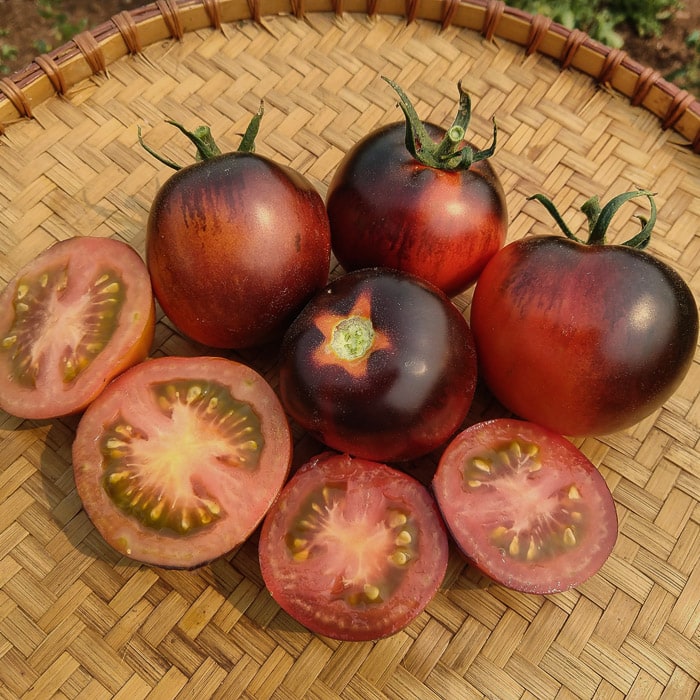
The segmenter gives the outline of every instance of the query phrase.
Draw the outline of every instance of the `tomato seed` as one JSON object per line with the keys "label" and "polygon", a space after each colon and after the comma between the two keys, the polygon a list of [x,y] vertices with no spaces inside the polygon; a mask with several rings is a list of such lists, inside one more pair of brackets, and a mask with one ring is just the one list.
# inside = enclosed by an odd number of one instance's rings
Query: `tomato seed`
{"label": "tomato seed", "polygon": [[563,536],[563,541],[565,545],[570,546],[574,546],[577,541],[575,533],[571,527],[567,527],[564,531]]}
{"label": "tomato seed", "polygon": [[486,459],[476,457],[472,462],[473,466],[479,470],[487,473],[491,473],[492,469],[492,465],[490,461]]}
{"label": "tomato seed", "polygon": [[398,566],[404,566],[408,562],[410,558],[407,552],[401,550],[397,550],[389,557],[390,561],[391,561]]}
{"label": "tomato seed", "polygon": [[371,584],[365,584],[363,588],[364,593],[370,601],[375,601],[379,598],[380,592],[379,588]]}
{"label": "tomato seed", "polygon": [[412,542],[412,537],[410,533],[406,530],[402,530],[396,538],[395,543],[398,546],[404,546]]}
{"label": "tomato seed", "polygon": [[401,527],[407,523],[407,517],[403,512],[395,511],[390,514],[389,521],[389,527],[394,528]]}

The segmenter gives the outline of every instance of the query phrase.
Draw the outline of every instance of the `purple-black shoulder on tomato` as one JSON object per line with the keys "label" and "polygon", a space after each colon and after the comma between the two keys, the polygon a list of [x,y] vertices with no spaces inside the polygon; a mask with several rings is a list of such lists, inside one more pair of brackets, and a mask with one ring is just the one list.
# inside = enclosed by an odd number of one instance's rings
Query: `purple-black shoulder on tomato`
{"label": "purple-black shoulder on tomato", "polygon": [[[599,435],[628,428],[655,412],[677,390],[693,361],[698,339],[698,310],[692,291],[676,270],[645,251],[657,216],[654,195],[647,190],[637,190],[616,196],[602,208],[595,197],[581,207],[589,219],[589,236],[585,241],[576,237],[568,228],[550,200],[539,194],[533,197],[544,204],[567,236],[531,236],[506,245],[486,266],[474,290],[470,319],[476,342],[482,376],[497,399],[514,414],[565,435]],[[650,217],[639,216],[642,226],[638,234],[622,245],[607,244],[606,233],[613,216],[626,201],[645,196],[651,204]]]}
{"label": "purple-black shoulder on tomato", "polygon": [[280,356],[280,394],[287,412],[298,424],[333,449],[367,459],[393,462],[417,458],[439,447],[459,428],[468,413],[476,385],[476,356],[469,326],[458,308],[437,288],[411,274],[385,269],[375,268],[352,272],[335,279],[309,302],[284,335]]}
{"label": "purple-black shoulder on tomato", "polygon": [[181,332],[203,345],[222,348],[244,348],[279,339],[310,296],[327,283],[330,266],[330,229],[323,199],[309,181],[298,171],[255,153],[255,140],[263,108],[254,116],[238,151],[221,154],[206,126],[191,132],[172,122],[197,146],[198,162],[183,168],[147,150],[177,171],[163,184],[152,203],[147,226],[146,257],[155,295],[167,316]]}
{"label": "purple-black shoulder on tomato", "polygon": [[330,183],[326,203],[330,222],[332,250],[346,271],[376,266],[406,271],[429,281],[450,296],[455,296],[473,285],[487,261],[504,244],[507,231],[507,206],[502,186],[488,159],[496,150],[496,125],[491,147],[479,151],[464,140],[471,113],[470,97],[459,84],[460,104],[453,126],[446,130],[434,124],[421,122],[409,99],[397,84],[384,78],[398,93],[406,121],[380,127],[358,142],[344,157]]}

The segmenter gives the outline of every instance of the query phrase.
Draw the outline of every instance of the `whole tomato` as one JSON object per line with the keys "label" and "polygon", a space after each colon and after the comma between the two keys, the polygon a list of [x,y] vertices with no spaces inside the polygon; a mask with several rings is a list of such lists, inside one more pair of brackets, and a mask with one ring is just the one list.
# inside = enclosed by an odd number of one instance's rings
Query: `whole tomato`
{"label": "whole tomato", "polygon": [[155,295],[167,316],[181,332],[203,345],[222,348],[241,348],[259,345],[280,336],[311,295],[328,282],[330,258],[330,230],[323,200],[308,180],[295,170],[254,153],[254,140],[262,113],[261,107],[237,152],[221,154],[212,142],[207,128],[190,133],[175,123],[197,146],[200,161],[178,170],[160,189],[152,204],[147,226],[146,257]]}
{"label": "whole tomato", "polygon": [[414,459],[439,447],[459,428],[470,408],[476,384],[476,357],[470,328],[458,309],[439,289],[408,273],[378,268],[352,272],[337,278],[311,300],[285,333],[280,355],[280,394],[287,413],[302,427],[332,449],[366,459],[391,462]]}
{"label": "whole tomato", "polygon": [[406,121],[380,127],[357,143],[347,154],[334,174],[326,197],[333,252],[346,271],[377,266],[407,271],[433,283],[449,296],[455,296],[473,285],[487,261],[504,244],[507,230],[507,211],[503,188],[487,159],[495,152],[496,129],[494,124],[494,140],[489,150],[477,151],[463,140],[471,112],[470,98],[459,84],[460,104],[455,122],[447,131],[433,124],[420,121],[411,103],[399,86],[385,78],[399,94]]}
{"label": "whole tomato", "polygon": [[[698,310],[690,288],[675,270],[641,249],[647,244],[656,218],[656,207],[651,192],[639,190],[619,195],[601,209],[596,197],[581,207],[589,219],[590,234],[586,242],[575,237],[562,220],[551,201],[540,195],[534,197],[547,206],[567,236],[537,236],[518,240],[504,247],[486,266],[475,288],[470,316],[483,378],[497,399],[514,414],[562,434],[582,436],[611,433],[634,425],[660,407],[676,390],[692,363],[698,336]],[[641,195],[651,201],[651,215],[637,236],[621,245],[606,245],[605,234],[612,217],[623,203]]]}

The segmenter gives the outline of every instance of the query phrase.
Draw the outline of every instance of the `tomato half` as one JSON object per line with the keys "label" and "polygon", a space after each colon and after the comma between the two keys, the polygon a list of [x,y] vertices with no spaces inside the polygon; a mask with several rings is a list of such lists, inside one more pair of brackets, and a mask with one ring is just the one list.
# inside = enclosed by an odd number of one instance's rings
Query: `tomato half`
{"label": "tomato half", "polygon": [[435,503],[425,487],[408,475],[382,464],[352,458],[346,455],[326,453],[316,457],[299,469],[284,488],[263,522],[259,544],[261,572],[271,595],[285,611],[313,632],[340,640],[372,640],[388,636],[405,627],[421,613],[436,593],[445,575],[448,558],[447,535]]}
{"label": "tomato half", "polygon": [[242,543],[258,525],[283,485],[291,464],[291,434],[281,405],[267,381],[246,365],[216,357],[166,357],[143,362],[115,379],[81,417],[73,447],[73,466],[77,490],[89,518],[107,542],[119,552],[138,561],[169,568],[194,568],[229,552]]}
{"label": "tomato half", "polygon": [[617,538],[617,515],[612,495],[602,475],[580,450],[564,438],[532,423],[508,419],[494,419],[471,426],[454,438],[443,454],[433,480],[433,491],[448,528],[460,549],[475,566],[495,581],[507,587],[528,593],[546,594],[558,592],[577,586],[597,572],[610,555]]}
{"label": "tomato half", "polygon": [[153,339],[155,322],[154,302],[146,266],[135,250],[125,243],[111,238],[77,237],[54,244],[21,269],[0,295],[0,408],[17,416],[34,419],[47,419],[79,412],[93,400],[114,376],[147,356]]}
{"label": "tomato half", "polygon": [[455,305],[440,290],[407,273],[382,269],[352,272],[335,279],[309,302],[285,334],[280,354],[280,394],[286,410],[296,422],[330,448],[359,457],[383,462],[415,459],[441,446],[461,425],[471,405],[476,385],[476,356],[469,326]]}

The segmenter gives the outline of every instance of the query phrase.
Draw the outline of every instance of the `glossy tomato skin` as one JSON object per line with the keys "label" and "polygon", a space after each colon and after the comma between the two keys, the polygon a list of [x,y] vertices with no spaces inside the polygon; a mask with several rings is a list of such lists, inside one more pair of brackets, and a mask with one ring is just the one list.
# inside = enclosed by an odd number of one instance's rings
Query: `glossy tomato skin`
{"label": "glossy tomato skin", "polygon": [[330,232],[323,200],[308,180],[299,173],[258,154],[236,152],[210,158],[179,170],[165,182],[153,201],[147,226],[146,257],[156,297],[166,314],[180,331],[201,344],[221,348],[240,348],[256,346],[280,337],[288,324],[312,294],[328,281],[330,255]]}
{"label": "glossy tomato skin", "polygon": [[117,377],[85,412],[78,425],[72,451],[76,488],[87,515],[106,542],[122,555],[147,564],[166,568],[193,569],[226,554],[241,544],[259,524],[285,482],[291,465],[292,444],[288,421],[274,391],[264,378],[244,364],[218,357],[169,357],[146,360]]}
{"label": "glossy tomato skin", "polygon": [[120,240],[92,237],[75,237],[54,244],[22,268],[0,294],[0,409],[24,418],[47,419],[79,413],[101,392],[113,377],[146,357],[150,350],[155,330],[155,306],[148,272],[142,259],[132,247]]}
{"label": "glossy tomato skin", "polygon": [[445,528],[434,501],[425,487],[409,475],[383,464],[328,452],[314,457],[294,474],[265,518],[259,540],[260,565],[264,581],[272,596],[285,611],[315,633],[344,641],[367,641],[387,637],[405,627],[425,609],[444,579],[448,560],[448,544]]}
{"label": "glossy tomato skin", "polygon": [[[280,354],[280,395],[288,414],[300,425],[332,449],[372,460],[393,462],[414,459],[439,447],[459,428],[471,405],[476,383],[476,358],[471,332],[463,316],[452,302],[435,287],[407,273],[378,268],[347,273],[334,280],[310,301],[286,332]],[[342,359],[333,348],[334,333],[349,319],[367,319],[373,328],[374,338],[366,353],[356,359]]]}
{"label": "glossy tomato skin", "polygon": [[507,245],[485,268],[474,292],[470,319],[476,342],[482,376],[497,399],[514,414],[566,435],[576,436],[606,434],[629,427],[657,410],[678,387],[693,360],[698,334],[698,311],[690,288],[674,270],[647,253],[627,247],[610,245],[586,246],[561,237],[543,236],[524,239]]}
{"label": "glossy tomato skin", "polygon": [[565,438],[531,422],[500,418],[475,424],[458,434],[443,452],[433,479],[432,488],[445,522],[456,543],[472,564],[496,582],[513,589],[532,594],[556,593],[578,586],[597,572],[609,557],[616,543],[618,523],[614,499],[602,475],[581,451]]}
{"label": "glossy tomato skin", "polygon": [[[397,123],[380,128],[357,143],[345,157],[332,178],[327,195],[333,252],[346,271],[377,266],[407,271],[429,281],[451,297],[473,285],[488,259],[506,242],[507,210],[503,189],[491,165],[483,159],[464,171],[443,171],[423,165],[413,158],[405,147],[405,124]],[[425,125],[437,138],[445,132],[434,125]]]}

